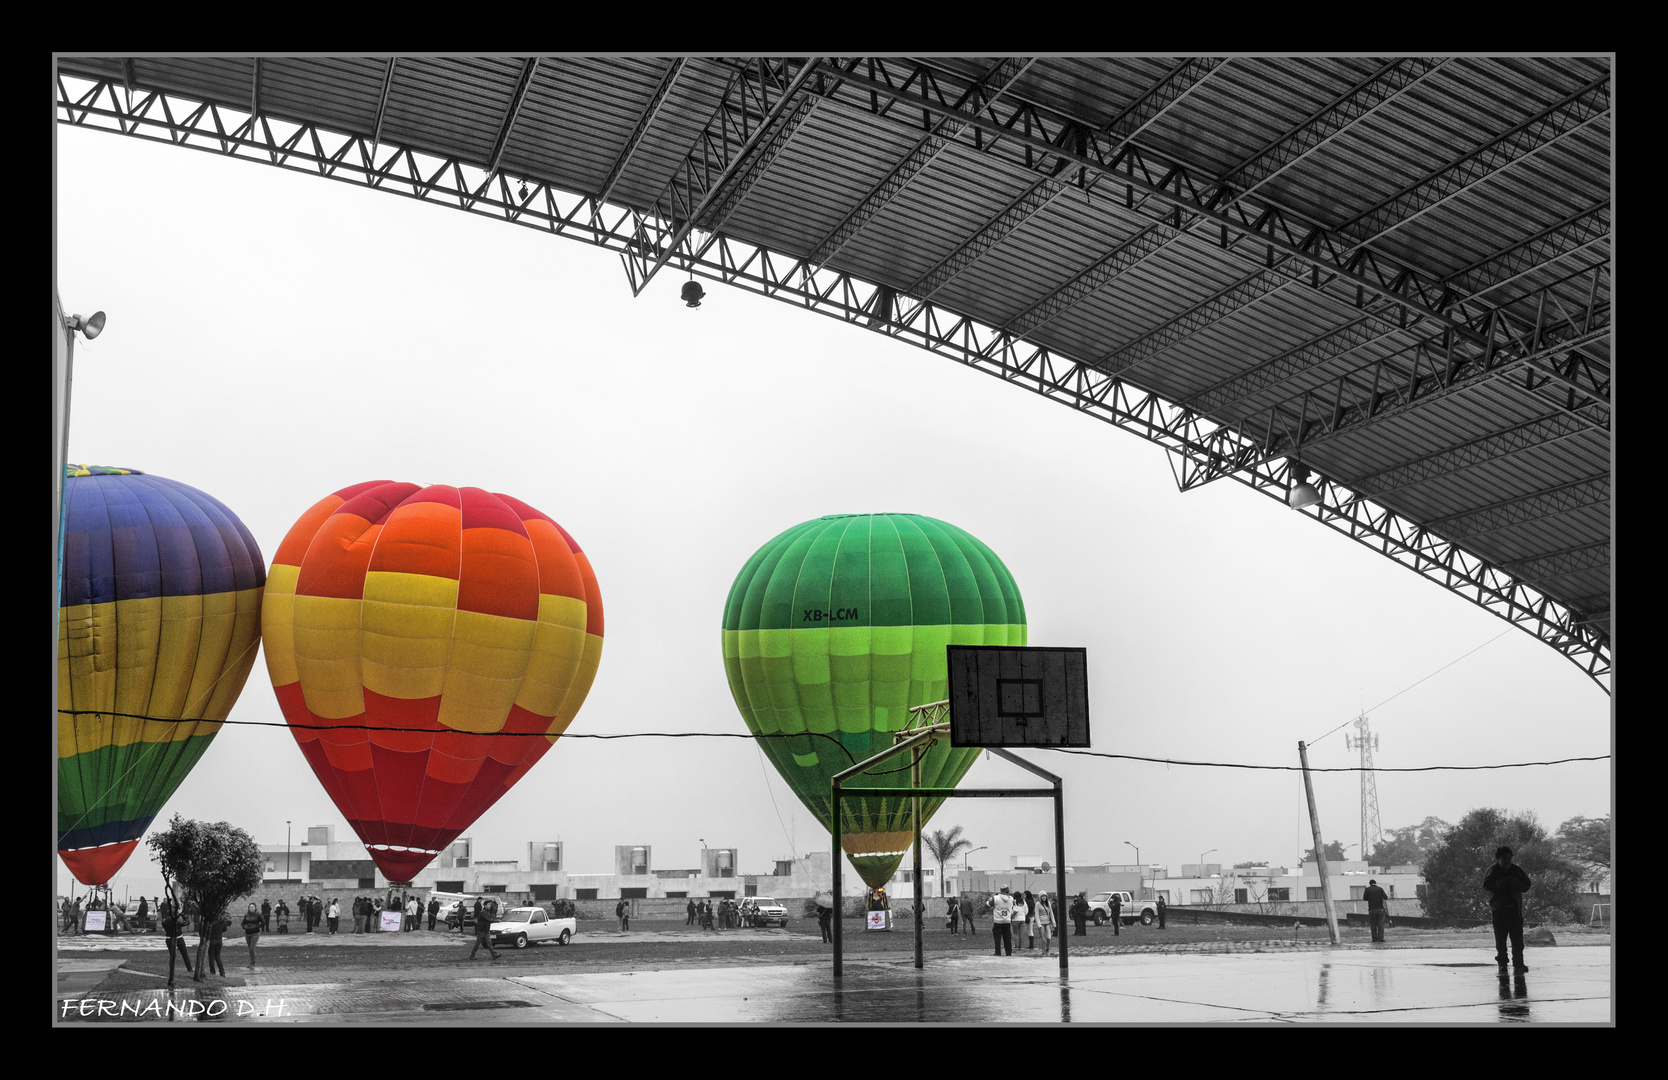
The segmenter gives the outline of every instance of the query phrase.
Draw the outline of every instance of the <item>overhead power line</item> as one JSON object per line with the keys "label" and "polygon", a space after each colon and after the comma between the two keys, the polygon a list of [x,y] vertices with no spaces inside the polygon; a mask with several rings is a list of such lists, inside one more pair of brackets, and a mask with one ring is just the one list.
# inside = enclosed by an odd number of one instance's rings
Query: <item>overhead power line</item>
{"label": "overhead power line", "polygon": [[[551,738],[548,734],[540,732],[513,732],[479,733],[441,731],[431,728],[397,728],[358,724],[329,724],[305,725],[274,721],[204,720],[154,717],[94,710],[59,710],[61,714],[122,717],[165,723],[216,723],[225,725],[270,727],[309,730],[356,730],[393,733],[440,734],[476,734],[496,738],[532,737]],[[856,761],[841,741],[829,734],[817,732],[755,734],[743,732],[663,732],[581,733],[567,732],[555,737],[560,739],[707,738],[759,740],[782,738],[814,738],[833,743],[855,765]],[[1281,771],[1303,771],[1300,765],[1269,765],[1156,758],[1058,747],[1034,746],[1027,749],[1120,760],[1128,760],[1179,766]],[[1377,768],[1379,772],[1467,771],[1553,765],[1572,762],[1609,760],[1610,754],[1541,761],[1478,765],[1439,765],[1397,768]],[[1310,768],[1309,772],[1359,772],[1360,766]],[[898,772],[911,767],[906,765],[886,772]]]}

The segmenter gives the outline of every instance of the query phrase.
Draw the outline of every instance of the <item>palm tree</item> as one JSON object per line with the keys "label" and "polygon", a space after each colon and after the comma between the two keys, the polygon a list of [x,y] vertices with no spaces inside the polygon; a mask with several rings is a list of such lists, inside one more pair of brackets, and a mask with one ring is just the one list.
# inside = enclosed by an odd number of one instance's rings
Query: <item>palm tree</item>
{"label": "palm tree", "polygon": [[953,860],[954,856],[964,850],[972,847],[970,840],[962,837],[963,827],[958,825],[954,827],[947,833],[942,830],[935,830],[929,835],[923,837],[926,848],[938,864],[940,891],[944,896],[944,868],[946,863]]}

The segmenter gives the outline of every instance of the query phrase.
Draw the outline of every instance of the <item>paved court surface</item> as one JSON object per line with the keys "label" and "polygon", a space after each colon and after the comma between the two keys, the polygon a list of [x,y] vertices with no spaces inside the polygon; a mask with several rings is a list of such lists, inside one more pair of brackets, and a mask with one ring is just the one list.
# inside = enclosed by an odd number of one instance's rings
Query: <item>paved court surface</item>
{"label": "paved court surface", "polygon": [[826,960],[791,963],[755,962],[616,972],[518,973],[495,965],[444,964],[348,982],[289,982],[283,972],[251,973],[246,986],[143,990],[92,998],[79,996],[117,964],[91,953],[60,956],[59,1018],[74,1021],[214,1021],[231,1023],[702,1024],[781,1023],[1083,1024],[1490,1023],[1607,1024],[1613,1021],[1611,949],[1605,945],[1533,949],[1528,975],[1506,979],[1475,949],[1324,949],[1208,954],[1149,954],[1077,957],[1064,980],[1053,962],[1039,957],[963,957],[935,960],[919,972],[909,962],[848,960],[838,987]]}

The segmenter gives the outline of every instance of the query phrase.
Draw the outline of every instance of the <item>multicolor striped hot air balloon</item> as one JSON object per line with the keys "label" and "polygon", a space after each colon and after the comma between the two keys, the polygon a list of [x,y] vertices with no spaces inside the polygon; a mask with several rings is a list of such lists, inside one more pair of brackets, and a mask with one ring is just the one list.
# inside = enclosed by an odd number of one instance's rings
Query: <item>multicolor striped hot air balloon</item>
{"label": "multicolor striped hot air balloon", "polygon": [[282,541],[268,579],[264,611],[265,653],[273,686],[295,739],[326,789],[389,880],[405,883],[490,807],[542,757],[578,712],[594,679],[601,653],[604,618],[595,575],[579,546],[554,520],[517,499],[476,488],[375,481],[342,489],[308,509]]}
{"label": "multicolor striped hot air balloon", "polygon": [[105,884],[124,863],[151,822],[205,751],[238,697],[258,652],[264,561],[255,540],[235,515],[216,499],[185,484],[132,470],[70,465],[66,467],[59,631],[58,742],[59,854],[81,883]]}
{"label": "multicolor striped hot air balloon", "polygon": [[[948,697],[946,645],[1025,645],[1027,632],[1021,595],[1005,566],[984,544],[954,525],[909,513],[825,516],[788,529],[756,552],[733,583],[723,617],[723,653],[731,692],[750,730],[757,735],[791,734],[794,738],[764,738],[759,744],[813,815],[830,828],[830,780],[834,774],[893,745],[892,733],[907,724],[909,708]],[[872,888],[889,880],[914,838],[911,799],[882,797],[842,799],[842,844],[855,869]],[[957,749],[940,740],[922,758],[922,785],[954,786],[977,758],[978,749]],[[853,779],[852,786],[910,787],[908,768]],[[922,824],[944,800],[922,800]]]}

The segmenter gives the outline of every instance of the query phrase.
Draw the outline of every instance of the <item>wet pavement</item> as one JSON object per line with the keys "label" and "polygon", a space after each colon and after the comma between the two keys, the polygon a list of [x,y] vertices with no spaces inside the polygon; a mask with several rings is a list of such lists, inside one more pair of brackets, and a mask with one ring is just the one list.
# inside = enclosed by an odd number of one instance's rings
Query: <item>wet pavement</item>
{"label": "wet pavement", "polygon": [[1054,960],[1037,956],[933,958],[921,972],[908,961],[847,959],[844,979],[835,984],[828,959],[670,965],[657,970],[532,972],[482,960],[470,965],[438,954],[434,966],[331,982],[327,976],[297,981],[281,970],[248,973],[245,986],[139,990],[88,998],[73,983],[113,967],[93,950],[60,953],[59,1019],[327,1023],[739,1024],[744,1023],[1114,1024],[1459,1023],[1607,1024],[1613,1022],[1612,955],[1608,943],[1532,950],[1530,973],[1502,979],[1490,959],[1475,948],[1369,948],[1251,949],[1235,952],[1149,952],[1075,957],[1064,980]]}

